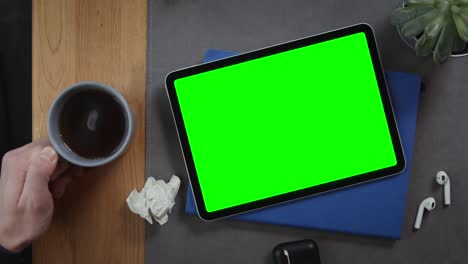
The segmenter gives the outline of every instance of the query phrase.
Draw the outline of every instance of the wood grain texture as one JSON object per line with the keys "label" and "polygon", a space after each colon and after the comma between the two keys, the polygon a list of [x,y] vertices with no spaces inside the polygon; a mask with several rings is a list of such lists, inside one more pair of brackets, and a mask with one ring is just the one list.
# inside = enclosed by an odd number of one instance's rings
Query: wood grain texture
{"label": "wood grain texture", "polygon": [[130,213],[126,207],[125,200],[132,188],[143,186],[145,177],[145,104],[146,48],[146,32],[147,0],[33,0],[33,138],[47,137],[47,112],[52,101],[59,92],[74,83],[86,80],[104,82],[119,90],[129,102],[134,112],[137,125],[135,136],[129,149],[119,160],[108,166],[87,170],[83,176],[74,179],[63,199],[56,203],[56,213],[49,232],[39,240],[34,243],[33,260],[35,264],[74,263],[144,263],[144,222]]}

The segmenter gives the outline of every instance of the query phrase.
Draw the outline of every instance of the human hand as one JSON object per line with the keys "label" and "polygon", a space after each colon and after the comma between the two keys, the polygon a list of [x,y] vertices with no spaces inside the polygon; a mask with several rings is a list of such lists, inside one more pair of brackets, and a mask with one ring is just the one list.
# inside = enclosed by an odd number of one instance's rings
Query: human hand
{"label": "human hand", "polygon": [[53,198],[57,199],[61,197],[72,178],[73,173],[76,168],[71,169],[67,162],[63,161],[59,161],[59,157],[47,139],[41,139],[17,149],[10,151],[3,157],[1,170],[0,185],[0,245],[11,252],[18,253],[47,230],[51,222],[54,209],[54,205]]}

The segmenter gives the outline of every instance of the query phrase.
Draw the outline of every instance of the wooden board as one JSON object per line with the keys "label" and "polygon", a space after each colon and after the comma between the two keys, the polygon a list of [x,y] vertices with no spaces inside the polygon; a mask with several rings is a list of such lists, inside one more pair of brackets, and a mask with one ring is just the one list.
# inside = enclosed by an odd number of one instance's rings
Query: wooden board
{"label": "wooden board", "polygon": [[142,219],[130,214],[124,201],[133,187],[142,188],[145,178],[145,101],[147,0],[33,0],[33,49],[32,53],[33,67],[33,135],[35,139],[46,136],[47,112],[52,101],[59,92],[75,82],[89,80],[107,83],[121,92],[130,104],[134,112],[137,125],[135,136],[130,147],[124,156],[111,165],[86,171],[82,177],[74,179],[64,198],[56,204],[56,212],[49,232],[33,245],[33,260],[35,264],[74,263],[144,263],[144,223]]}

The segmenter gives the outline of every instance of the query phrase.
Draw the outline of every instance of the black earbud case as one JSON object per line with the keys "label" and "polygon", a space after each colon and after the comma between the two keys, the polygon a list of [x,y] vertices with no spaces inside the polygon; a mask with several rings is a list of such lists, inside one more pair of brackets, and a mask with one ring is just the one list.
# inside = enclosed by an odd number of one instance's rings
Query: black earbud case
{"label": "black earbud case", "polygon": [[304,240],[296,241],[284,243],[278,245],[273,249],[273,253],[274,259],[276,264],[320,264],[319,250],[316,242],[309,239]]}

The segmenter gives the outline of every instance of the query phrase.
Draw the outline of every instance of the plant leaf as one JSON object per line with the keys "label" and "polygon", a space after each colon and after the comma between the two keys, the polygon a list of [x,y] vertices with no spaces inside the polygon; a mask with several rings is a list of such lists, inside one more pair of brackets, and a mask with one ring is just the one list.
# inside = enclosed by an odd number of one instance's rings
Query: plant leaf
{"label": "plant leaf", "polygon": [[[462,17],[466,24],[467,22],[468,24],[468,7],[462,7],[458,9],[460,10],[458,14]],[[452,11],[453,13],[453,8]]]}
{"label": "plant leaf", "polygon": [[451,53],[454,39],[455,35],[456,34],[454,25],[451,23],[449,24],[445,24],[441,31],[440,36],[434,49],[433,56],[434,61],[438,63],[443,63],[447,61]]}
{"label": "plant leaf", "polygon": [[458,0],[456,4],[460,5],[461,6],[467,6],[468,4],[468,0]]}
{"label": "plant leaf", "polygon": [[454,12],[452,12],[453,19],[455,23],[456,27],[457,30],[459,35],[464,41],[468,42],[468,26],[460,15]]}
{"label": "plant leaf", "polygon": [[452,50],[452,53],[460,53],[464,51],[465,51],[467,43],[462,39],[460,37],[457,33],[454,39]]}
{"label": "plant leaf", "polygon": [[436,42],[437,38],[433,37],[429,37],[425,32],[417,41],[415,47],[416,55],[419,56],[426,56],[431,55],[432,52]]}
{"label": "plant leaf", "polygon": [[405,0],[404,3],[411,6],[413,5],[418,6],[433,6],[435,2],[435,0]]}
{"label": "plant leaf", "polygon": [[427,36],[431,38],[433,38],[437,37],[440,33],[441,30],[445,23],[444,18],[444,16],[440,15],[439,16],[430,22],[426,25],[424,31]]}
{"label": "plant leaf", "polygon": [[434,9],[433,7],[423,6],[412,6],[410,7],[402,7],[397,9],[393,11],[390,17],[390,23],[395,26],[400,26],[405,23],[409,21]]}
{"label": "plant leaf", "polygon": [[427,24],[431,22],[439,13],[438,9],[434,9],[423,15],[417,17],[404,24],[401,28],[401,32],[403,36],[408,37],[413,37],[419,35],[425,28]]}

